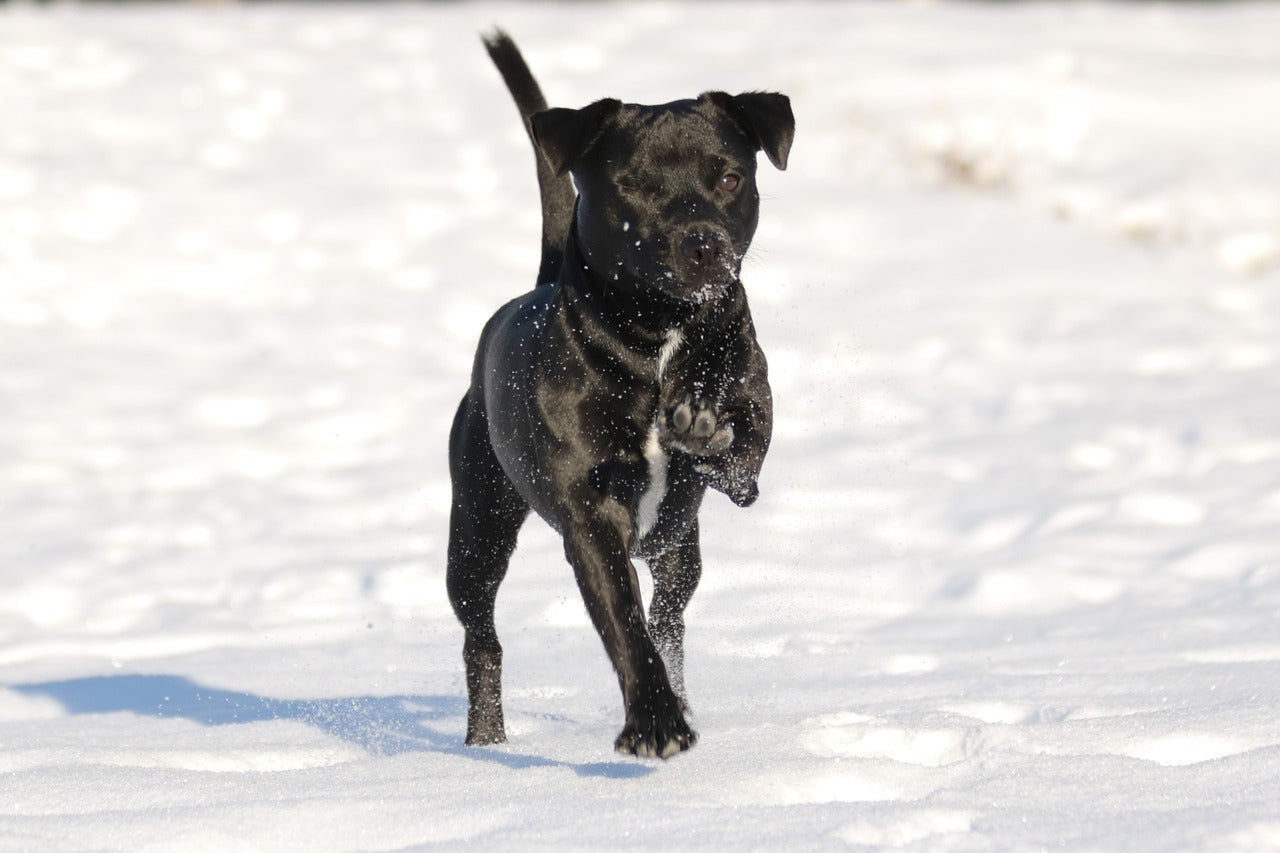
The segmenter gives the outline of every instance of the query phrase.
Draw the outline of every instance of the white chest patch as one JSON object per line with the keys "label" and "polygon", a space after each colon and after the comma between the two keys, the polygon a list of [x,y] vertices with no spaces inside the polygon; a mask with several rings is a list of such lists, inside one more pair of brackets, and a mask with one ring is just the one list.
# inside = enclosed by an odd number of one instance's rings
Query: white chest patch
{"label": "white chest patch", "polygon": [[636,523],[638,539],[642,539],[650,532],[657,520],[660,506],[665,495],[667,483],[668,454],[660,447],[656,423],[649,428],[644,449],[644,455],[648,468],[648,483],[637,507]]}
{"label": "white chest patch", "polygon": [[[666,493],[669,458],[668,453],[660,446],[656,421],[650,425],[643,450],[648,469],[648,484],[639,501],[636,517],[637,538],[642,539],[651,531],[657,520],[660,507]],[[676,328],[668,331],[658,355],[657,375],[659,386],[667,366],[683,342],[683,333]]]}

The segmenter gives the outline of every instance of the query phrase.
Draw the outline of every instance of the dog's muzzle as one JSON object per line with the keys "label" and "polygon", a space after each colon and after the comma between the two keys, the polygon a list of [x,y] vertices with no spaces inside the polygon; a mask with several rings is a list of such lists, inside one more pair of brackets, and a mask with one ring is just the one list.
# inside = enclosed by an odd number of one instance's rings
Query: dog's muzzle
{"label": "dog's muzzle", "polygon": [[677,279],[683,284],[695,287],[710,285],[727,284],[736,278],[739,259],[727,234],[717,228],[709,226],[700,226],[689,230],[679,241],[675,255]]}

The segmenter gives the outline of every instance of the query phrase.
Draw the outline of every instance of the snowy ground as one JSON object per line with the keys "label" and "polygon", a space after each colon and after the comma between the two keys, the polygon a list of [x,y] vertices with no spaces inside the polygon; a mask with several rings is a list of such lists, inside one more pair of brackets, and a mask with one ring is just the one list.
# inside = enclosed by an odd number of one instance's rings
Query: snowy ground
{"label": "snowy ground", "polygon": [[[8,4],[0,9],[0,849],[381,849],[475,844],[487,849],[1176,848],[1280,848],[1280,50],[1280,6],[514,5],[81,8]],[[761,169],[766,203],[747,282],[773,374],[779,422],[758,505],[742,512],[717,495],[704,510],[706,579],[690,610],[688,678],[702,742],[667,764],[626,760],[610,752],[621,718],[616,686],[552,535],[530,523],[498,604],[507,657],[508,746],[466,750],[459,633],[444,596],[445,435],[483,318],[533,280],[538,234],[531,153],[475,33],[500,21],[523,43],[553,102],[574,106],[603,95],[658,102],[708,89],[776,88],[793,96],[799,129],[789,172]]]}

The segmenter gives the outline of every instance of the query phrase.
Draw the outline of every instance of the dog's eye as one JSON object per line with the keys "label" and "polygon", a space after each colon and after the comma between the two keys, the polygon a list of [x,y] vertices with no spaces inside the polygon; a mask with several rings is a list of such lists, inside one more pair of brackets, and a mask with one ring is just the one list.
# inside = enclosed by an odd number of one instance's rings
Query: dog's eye
{"label": "dog's eye", "polygon": [[735,173],[730,172],[723,175],[719,180],[719,189],[732,193],[738,189],[742,182],[741,176]]}

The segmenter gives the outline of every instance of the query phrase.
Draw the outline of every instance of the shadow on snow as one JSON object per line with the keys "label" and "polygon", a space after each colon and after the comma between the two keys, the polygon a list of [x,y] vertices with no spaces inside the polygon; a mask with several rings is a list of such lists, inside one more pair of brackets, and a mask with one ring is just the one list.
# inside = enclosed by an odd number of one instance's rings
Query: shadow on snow
{"label": "shadow on snow", "polygon": [[273,720],[299,721],[355,745],[374,755],[396,755],[408,752],[435,752],[495,763],[514,769],[537,767],[566,767],[583,777],[635,778],[653,773],[653,768],[629,762],[607,762],[578,764],[507,752],[502,748],[472,748],[463,746],[456,735],[439,733],[431,724],[444,719],[466,717],[466,702],[459,696],[354,697],[316,700],[284,700],[205,687],[183,677],[156,675],[124,675],[91,677],[10,687],[21,694],[52,697],[73,715],[127,712],[143,716],[187,719],[209,727]]}

